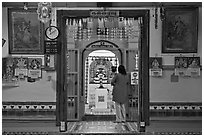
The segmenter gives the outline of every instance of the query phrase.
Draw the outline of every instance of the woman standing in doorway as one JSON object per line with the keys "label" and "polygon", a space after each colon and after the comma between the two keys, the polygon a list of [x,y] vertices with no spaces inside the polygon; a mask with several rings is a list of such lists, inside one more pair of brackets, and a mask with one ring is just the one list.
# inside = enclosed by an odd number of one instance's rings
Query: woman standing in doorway
{"label": "woman standing in doorway", "polygon": [[113,78],[111,82],[111,85],[114,86],[113,89],[113,101],[115,101],[116,113],[116,121],[117,123],[122,122],[126,122],[126,114],[125,105],[128,100],[128,92],[129,78],[126,72],[126,70],[124,66],[122,65],[121,64],[118,68],[118,72]]}

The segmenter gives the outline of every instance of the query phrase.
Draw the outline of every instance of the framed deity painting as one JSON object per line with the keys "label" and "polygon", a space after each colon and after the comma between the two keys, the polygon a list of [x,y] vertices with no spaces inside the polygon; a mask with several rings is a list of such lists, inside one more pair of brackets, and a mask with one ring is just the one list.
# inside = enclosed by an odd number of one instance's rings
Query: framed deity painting
{"label": "framed deity painting", "polygon": [[43,28],[43,24],[38,20],[38,16],[36,10],[38,9],[30,9],[26,10],[22,9],[17,9],[11,8],[9,9],[8,10],[8,15],[9,27],[8,25],[9,33],[9,53],[12,54],[43,54],[44,50],[44,46],[43,41],[44,37]]}
{"label": "framed deity painting", "polygon": [[162,53],[197,53],[198,35],[198,8],[194,7],[166,7],[165,10],[165,17],[162,23]]}

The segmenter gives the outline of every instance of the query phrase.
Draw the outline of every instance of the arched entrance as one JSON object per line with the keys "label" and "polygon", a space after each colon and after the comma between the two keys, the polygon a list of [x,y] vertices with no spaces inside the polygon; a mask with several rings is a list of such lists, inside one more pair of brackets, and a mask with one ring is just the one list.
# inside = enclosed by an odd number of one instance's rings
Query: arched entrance
{"label": "arched entrance", "polygon": [[81,112],[81,117],[82,119],[86,119],[88,118],[86,117],[91,115],[93,120],[93,116],[115,115],[115,111],[113,107],[114,103],[111,98],[112,97],[111,95],[112,87],[110,84],[111,76],[110,78],[111,72],[111,67],[113,66],[117,68],[117,66],[123,62],[123,58],[122,51],[119,47],[119,46],[112,42],[105,40],[97,40],[87,45],[85,49],[82,52],[83,59],[82,82],[83,96],[84,100],[83,104],[80,105],[85,107],[80,109],[85,111]]}
{"label": "arched entrance", "polygon": [[86,56],[84,69],[85,73],[85,83],[84,87],[85,91],[85,115],[113,115],[115,114],[115,110],[114,103],[112,100],[112,87],[110,83],[113,76],[112,73],[112,69],[113,67],[117,68],[119,64],[119,62],[118,58],[113,52],[106,50],[94,50],[96,51],[92,51],[87,57]]}

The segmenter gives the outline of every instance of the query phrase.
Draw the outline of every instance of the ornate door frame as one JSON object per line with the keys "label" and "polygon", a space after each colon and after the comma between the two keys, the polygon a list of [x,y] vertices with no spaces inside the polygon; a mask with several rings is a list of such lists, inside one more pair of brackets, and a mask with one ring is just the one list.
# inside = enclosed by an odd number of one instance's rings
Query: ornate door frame
{"label": "ornate door frame", "polygon": [[[57,10],[57,25],[59,28],[61,32],[61,34],[58,40],[60,43],[59,45],[61,48],[60,52],[57,55],[57,69],[56,67],[57,75],[57,81],[56,102],[56,125],[60,126],[60,122],[64,121],[65,123],[67,120],[67,96],[65,82],[66,84],[66,78],[64,74],[66,73],[66,39],[64,29],[65,23],[65,18],[70,17],[74,17],[78,16],[83,17],[88,17],[89,15],[90,9],[84,10],[80,10],[80,8],[73,8],[75,9],[63,10]],[[139,100],[140,106],[140,115],[139,119],[141,123],[141,126],[145,125],[149,125],[149,72],[149,66],[148,68],[149,60],[149,10],[139,10],[135,8],[128,9],[114,8],[114,10],[119,10],[120,12],[120,16],[129,17],[142,17],[142,30],[141,34],[142,38],[141,39],[141,49],[140,59],[141,57],[140,64],[141,64],[139,69],[141,70],[138,74],[142,77],[140,80],[140,90],[142,91],[140,95],[141,100]]]}

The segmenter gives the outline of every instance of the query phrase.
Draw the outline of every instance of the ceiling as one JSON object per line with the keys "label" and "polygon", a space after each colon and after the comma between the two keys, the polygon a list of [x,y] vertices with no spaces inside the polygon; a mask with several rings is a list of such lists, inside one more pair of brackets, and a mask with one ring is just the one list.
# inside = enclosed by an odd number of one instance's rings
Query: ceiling
{"label": "ceiling", "polygon": [[[162,4],[164,6],[202,6],[202,2],[161,2],[163,3],[159,2],[52,2],[52,6],[55,7],[152,7],[157,6]],[[2,2],[2,7],[10,7],[17,8],[25,6],[23,5],[26,4],[27,4],[27,7],[37,7],[38,3],[39,2]]]}

